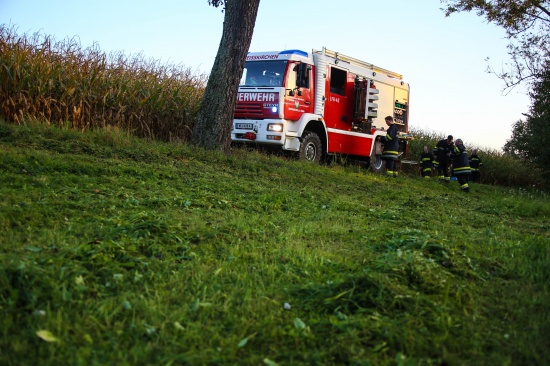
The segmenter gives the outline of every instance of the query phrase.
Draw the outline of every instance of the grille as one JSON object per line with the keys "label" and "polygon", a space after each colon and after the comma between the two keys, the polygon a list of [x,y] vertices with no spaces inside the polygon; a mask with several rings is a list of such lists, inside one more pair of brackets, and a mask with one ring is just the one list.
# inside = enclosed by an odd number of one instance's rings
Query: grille
{"label": "grille", "polygon": [[261,106],[257,104],[237,104],[234,114],[236,118],[246,118],[259,119],[263,119],[263,115]]}

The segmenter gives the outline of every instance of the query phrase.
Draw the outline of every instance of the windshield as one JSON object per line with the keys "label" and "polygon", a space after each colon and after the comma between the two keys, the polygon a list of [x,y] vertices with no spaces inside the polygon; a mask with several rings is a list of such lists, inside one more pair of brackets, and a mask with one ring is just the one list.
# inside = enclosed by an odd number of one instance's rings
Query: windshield
{"label": "windshield", "polygon": [[240,86],[272,86],[279,87],[283,85],[283,77],[288,60],[279,60],[277,61],[250,61],[245,63],[242,77],[240,82]]}

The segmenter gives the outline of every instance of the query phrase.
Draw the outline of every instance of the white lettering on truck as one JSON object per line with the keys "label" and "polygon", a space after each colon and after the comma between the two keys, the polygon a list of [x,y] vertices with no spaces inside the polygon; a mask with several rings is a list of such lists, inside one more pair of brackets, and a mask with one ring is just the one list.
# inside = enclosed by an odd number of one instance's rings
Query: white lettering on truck
{"label": "white lettering on truck", "polygon": [[275,100],[275,93],[239,93],[238,96],[237,100],[241,102],[248,102],[252,101],[265,102],[274,102]]}

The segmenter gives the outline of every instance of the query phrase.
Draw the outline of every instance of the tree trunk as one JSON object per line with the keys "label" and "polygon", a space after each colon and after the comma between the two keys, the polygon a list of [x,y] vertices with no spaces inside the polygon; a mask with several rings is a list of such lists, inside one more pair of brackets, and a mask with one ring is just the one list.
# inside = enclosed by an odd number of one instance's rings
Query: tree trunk
{"label": "tree trunk", "polygon": [[191,144],[208,149],[220,149],[228,152],[230,145],[230,136],[239,83],[242,75],[245,61],[250,45],[260,0],[226,0],[225,5],[225,12],[223,30],[221,41],[195,123],[191,139]]}

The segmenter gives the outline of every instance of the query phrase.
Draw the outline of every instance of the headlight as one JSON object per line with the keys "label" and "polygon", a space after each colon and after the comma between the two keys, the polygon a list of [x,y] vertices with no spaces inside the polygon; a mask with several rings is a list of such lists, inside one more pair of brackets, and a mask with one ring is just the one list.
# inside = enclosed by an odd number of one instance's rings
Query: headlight
{"label": "headlight", "polygon": [[277,113],[278,109],[275,105],[273,108],[272,106],[272,113]]}
{"label": "headlight", "polygon": [[281,124],[268,124],[267,129],[267,131],[278,132],[282,132],[283,130],[283,125]]}

